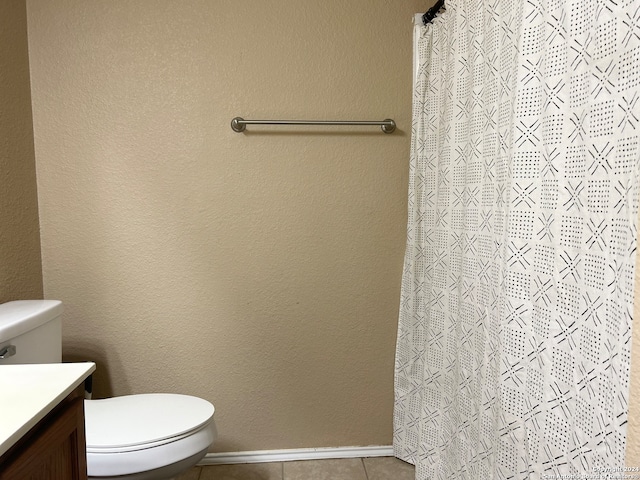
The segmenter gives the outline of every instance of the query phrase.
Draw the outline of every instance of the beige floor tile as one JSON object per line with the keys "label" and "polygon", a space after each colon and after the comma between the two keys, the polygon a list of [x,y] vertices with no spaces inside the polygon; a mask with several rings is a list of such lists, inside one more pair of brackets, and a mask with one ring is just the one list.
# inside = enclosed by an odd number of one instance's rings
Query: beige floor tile
{"label": "beige floor tile", "polygon": [[199,480],[200,473],[201,471],[201,467],[193,467],[177,477],[176,476],[176,480]]}
{"label": "beige floor tile", "polygon": [[208,466],[202,467],[202,472],[199,480],[282,480],[282,463],[263,463],[259,464],[245,464]]}
{"label": "beige floor tile", "polygon": [[361,458],[351,458],[347,459],[338,459],[316,460],[284,462],[284,480],[367,480],[365,471],[362,462]]}
{"label": "beige floor tile", "polygon": [[375,457],[371,458],[363,458],[368,480],[414,480],[415,476],[415,470],[414,466],[394,457]]}

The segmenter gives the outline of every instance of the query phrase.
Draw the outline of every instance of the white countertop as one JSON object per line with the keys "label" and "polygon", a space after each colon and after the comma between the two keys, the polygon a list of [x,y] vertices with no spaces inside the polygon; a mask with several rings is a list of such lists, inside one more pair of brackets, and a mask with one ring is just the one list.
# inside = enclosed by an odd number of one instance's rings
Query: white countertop
{"label": "white countertop", "polygon": [[95,364],[91,362],[81,363],[6,365],[0,366],[0,455],[2,455],[79,385],[95,370]]}

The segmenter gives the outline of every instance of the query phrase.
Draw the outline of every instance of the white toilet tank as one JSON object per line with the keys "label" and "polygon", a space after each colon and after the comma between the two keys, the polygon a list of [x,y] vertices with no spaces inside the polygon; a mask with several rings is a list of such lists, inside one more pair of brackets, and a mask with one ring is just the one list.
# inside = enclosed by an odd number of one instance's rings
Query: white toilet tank
{"label": "white toilet tank", "polygon": [[39,363],[58,363],[62,361],[61,354],[61,317],[63,310],[62,302],[55,300],[26,300],[8,302],[0,305],[0,365]]}

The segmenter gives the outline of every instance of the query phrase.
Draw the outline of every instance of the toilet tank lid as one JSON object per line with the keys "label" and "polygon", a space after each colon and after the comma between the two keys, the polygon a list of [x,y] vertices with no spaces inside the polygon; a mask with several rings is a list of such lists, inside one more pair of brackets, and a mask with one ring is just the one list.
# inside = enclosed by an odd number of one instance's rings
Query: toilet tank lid
{"label": "toilet tank lid", "polygon": [[63,310],[62,302],[57,300],[23,300],[8,302],[0,305],[0,343],[7,341],[34,329],[54,319],[62,314]]}

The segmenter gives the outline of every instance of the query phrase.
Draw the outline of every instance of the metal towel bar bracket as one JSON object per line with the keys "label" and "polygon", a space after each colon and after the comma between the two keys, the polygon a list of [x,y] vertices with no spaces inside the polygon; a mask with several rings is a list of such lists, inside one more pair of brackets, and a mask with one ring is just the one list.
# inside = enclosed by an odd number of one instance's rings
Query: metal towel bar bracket
{"label": "metal towel bar bracket", "polygon": [[388,134],[394,132],[396,128],[396,124],[394,120],[390,119],[386,119],[382,121],[334,121],[312,120],[246,120],[240,117],[234,117],[231,122],[231,128],[236,132],[242,132],[246,130],[246,126],[254,124],[259,125],[362,125],[367,126],[371,125],[376,126],[380,126],[383,132]]}

